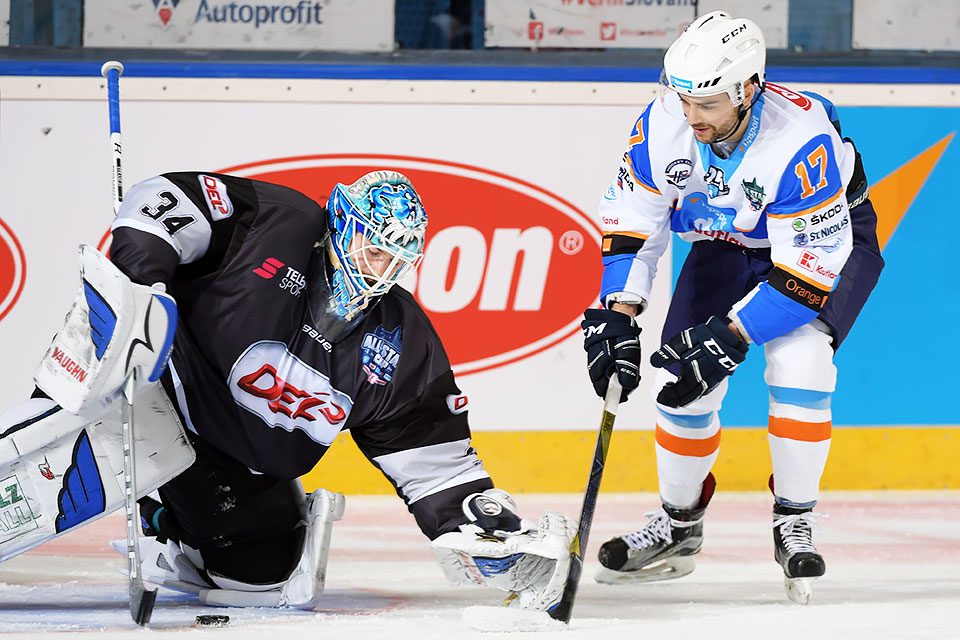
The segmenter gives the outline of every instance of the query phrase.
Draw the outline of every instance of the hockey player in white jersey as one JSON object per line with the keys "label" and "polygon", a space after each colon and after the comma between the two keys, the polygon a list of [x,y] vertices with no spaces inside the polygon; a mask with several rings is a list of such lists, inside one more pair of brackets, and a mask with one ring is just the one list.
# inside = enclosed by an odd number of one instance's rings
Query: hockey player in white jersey
{"label": "hockey player in white jersey", "polygon": [[639,383],[639,326],[634,318],[646,308],[658,262],[672,231],[694,244],[679,276],[663,330],[663,344],[650,360],[658,368],[656,448],[661,504],[645,529],[607,541],[600,550],[600,582],[668,579],[691,572],[703,539],[703,518],[716,484],[711,472],[721,439],[718,415],[729,377],[744,359],[751,344],[764,347],[769,392],[769,442],[771,451],[775,558],[783,567],[789,598],[806,604],[811,580],[825,573],[825,563],[812,541],[819,482],[827,459],[831,434],[830,400],[837,380],[833,357],[875,284],[883,265],[876,239],[876,217],[866,193],[866,182],[853,144],[841,138],[835,108],[819,96],[799,94],[765,81],[765,47],[762,33],[753,21],[714,11],[695,20],[665,53],[660,98],[648,104],[632,129],[618,175],[599,203],[604,228],[601,309],[587,309],[583,323],[589,373],[598,394],[604,395],[608,377],[616,370],[626,396]]}

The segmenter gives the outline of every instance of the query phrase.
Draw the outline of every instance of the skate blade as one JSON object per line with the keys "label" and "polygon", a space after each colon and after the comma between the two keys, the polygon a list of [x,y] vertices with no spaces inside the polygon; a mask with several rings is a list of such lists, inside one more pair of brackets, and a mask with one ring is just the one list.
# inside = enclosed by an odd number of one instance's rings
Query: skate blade
{"label": "skate blade", "polygon": [[789,600],[795,603],[803,605],[808,605],[812,593],[812,585],[815,578],[808,577],[804,578],[790,578],[785,576],[784,581],[785,590]]}
{"label": "skate blade", "polygon": [[472,629],[483,632],[534,632],[563,630],[566,625],[561,621],[553,619],[546,611],[535,611],[503,606],[470,606],[463,610],[463,619]]}
{"label": "skate blade", "polygon": [[615,571],[602,566],[594,576],[597,583],[606,584],[640,583],[676,579],[692,573],[695,568],[695,560],[693,556],[672,556],[666,559],[639,569],[630,571]]}

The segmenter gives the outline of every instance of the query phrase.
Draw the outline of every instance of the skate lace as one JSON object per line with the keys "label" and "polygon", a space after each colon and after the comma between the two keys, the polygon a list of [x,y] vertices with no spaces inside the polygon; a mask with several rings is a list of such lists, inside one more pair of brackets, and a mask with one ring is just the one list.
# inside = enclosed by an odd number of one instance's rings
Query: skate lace
{"label": "skate lace", "polygon": [[643,529],[633,533],[621,537],[631,549],[637,550],[647,548],[663,542],[671,542],[672,538],[670,526],[670,520],[663,508],[658,510],[644,513],[643,515],[651,519]]}
{"label": "skate lace", "polygon": [[770,528],[780,528],[780,534],[785,548],[791,555],[802,552],[817,552],[812,542],[812,532],[822,530],[815,517],[827,518],[828,515],[811,511],[799,514],[777,516]]}

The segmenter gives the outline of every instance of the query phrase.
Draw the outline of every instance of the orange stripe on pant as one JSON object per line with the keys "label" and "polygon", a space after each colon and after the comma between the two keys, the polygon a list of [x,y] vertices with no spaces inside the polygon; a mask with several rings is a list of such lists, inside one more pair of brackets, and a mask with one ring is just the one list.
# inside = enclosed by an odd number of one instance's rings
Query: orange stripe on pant
{"label": "orange stripe on pant", "polygon": [[819,442],[831,439],[832,422],[813,423],[784,418],[769,416],[768,430],[770,434],[778,437],[807,442]]}
{"label": "orange stripe on pant", "polygon": [[656,442],[665,449],[673,453],[680,455],[700,457],[705,457],[714,453],[718,450],[720,441],[720,431],[708,438],[702,439],[696,439],[682,438],[671,434],[657,425],[655,433]]}

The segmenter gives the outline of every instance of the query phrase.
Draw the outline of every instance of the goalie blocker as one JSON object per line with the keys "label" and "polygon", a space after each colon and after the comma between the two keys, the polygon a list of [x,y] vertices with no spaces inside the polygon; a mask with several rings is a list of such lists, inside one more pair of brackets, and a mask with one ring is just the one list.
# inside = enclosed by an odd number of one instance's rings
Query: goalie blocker
{"label": "goalie blocker", "polygon": [[100,417],[120,394],[120,390],[127,378],[136,372],[138,381],[143,384],[156,383],[164,369],[172,348],[177,322],[177,308],[174,299],[157,288],[135,284],[102,254],[87,244],[80,246],[81,288],[66,321],[43,358],[35,378],[36,385],[67,411],[93,419]]}

